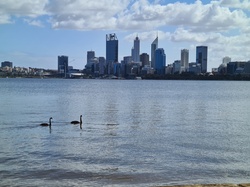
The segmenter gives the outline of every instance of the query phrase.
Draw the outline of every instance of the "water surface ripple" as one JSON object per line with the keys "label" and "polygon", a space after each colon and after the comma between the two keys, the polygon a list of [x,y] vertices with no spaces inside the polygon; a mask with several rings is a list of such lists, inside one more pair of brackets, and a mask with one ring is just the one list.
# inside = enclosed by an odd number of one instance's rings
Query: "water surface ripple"
{"label": "water surface ripple", "polygon": [[[250,92],[250,82],[212,81],[175,81],[133,80],[78,80],[56,79],[0,79],[0,182],[0,186],[142,186],[147,186],[202,183],[242,183],[249,182],[250,176],[250,117],[249,113],[250,101],[248,96]],[[81,113],[83,116],[82,130],[78,125],[71,125],[70,121],[79,119]],[[49,117],[53,117],[51,128],[38,126],[41,122],[48,122]]]}

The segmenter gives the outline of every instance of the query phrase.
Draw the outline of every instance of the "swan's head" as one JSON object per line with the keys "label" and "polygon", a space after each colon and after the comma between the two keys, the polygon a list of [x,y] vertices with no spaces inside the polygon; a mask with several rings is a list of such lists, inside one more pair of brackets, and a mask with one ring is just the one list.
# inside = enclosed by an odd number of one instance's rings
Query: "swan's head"
{"label": "swan's head", "polygon": [[82,117],[82,115],[79,116]]}
{"label": "swan's head", "polygon": [[50,120],[54,118],[50,117]]}

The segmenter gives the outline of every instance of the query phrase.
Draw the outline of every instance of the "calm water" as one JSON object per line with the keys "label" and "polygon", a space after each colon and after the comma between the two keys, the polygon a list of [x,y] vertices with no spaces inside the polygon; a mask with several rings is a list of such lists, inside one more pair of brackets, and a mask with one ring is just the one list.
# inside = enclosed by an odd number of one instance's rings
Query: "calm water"
{"label": "calm water", "polygon": [[[13,186],[145,186],[181,184],[208,183],[237,183],[250,182],[250,82],[198,81],[103,80],[74,80],[52,79],[0,79],[0,186],[8,185]],[[82,129],[77,125],[71,125],[70,121],[79,119],[80,114],[84,115]],[[52,128],[38,126],[43,122],[48,122],[49,117],[53,117]]]}

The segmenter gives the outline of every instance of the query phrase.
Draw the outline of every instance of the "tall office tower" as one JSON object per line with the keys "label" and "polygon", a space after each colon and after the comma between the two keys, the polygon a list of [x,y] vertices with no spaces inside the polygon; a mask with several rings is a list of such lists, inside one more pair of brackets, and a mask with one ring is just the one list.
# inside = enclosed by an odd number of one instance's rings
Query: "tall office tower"
{"label": "tall office tower", "polygon": [[146,53],[142,53],[140,56],[140,62],[142,62],[142,67],[150,65],[149,62],[149,55]]}
{"label": "tall office tower", "polygon": [[207,71],[208,54],[208,47],[206,46],[197,46],[196,49],[196,63],[201,65],[201,73],[206,73]]}
{"label": "tall office tower", "polygon": [[101,75],[105,74],[105,65],[106,61],[104,57],[99,57],[99,74]]}
{"label": "tall office tower", "polygon": [[112,74],[113,72],[113,64],[116,62],[118,62],[118,40],[115,33],[111,33],[113,34],[107,34],[106,37],[106,58],[107,72],[108,74]]}
{"label": "tall office tower", "polygon": [[68,72],[68,56],[58,56],[58,75],[59,73],[62,77],[66,77],[66,75]]}
{"label": "tall office tower", "polygon": [[151,67],[154,68],[155,68],[155,51],[158,47],[158,35],[155,40],[152,42],[151,47]]}
{"label": "tall office tower", "polygon": [[222,61],[223,64],[229,64],[227,63],[231,62],[231,58],[227,56],[228,57],[224,57]]}
{"label": "tall office tower", "polygon": [[166,60],[166,56],[163,48],[159,48],[155,50],[155,66],[156,74],[160,75],[164,75],[165,74]]}
{"label": "tall office tower", "polygon": [[134,45],[132,49],[132,55],[131,53],[132,59],[135,63],[136,62],[140,62],[140,41],[138,36],[137,36],[134,41]]}
{"label": "tall office tower", "polygon": [[187,49],[182,49],[181,52],[181,71],[187,71],[189,67],[189,50]]}
{"label": "tall office tower", "polygon": [[91,59],[95,58],[95,52],[91,50],[92,51],[87,51],[87,62],[88,64],[91,60]]}

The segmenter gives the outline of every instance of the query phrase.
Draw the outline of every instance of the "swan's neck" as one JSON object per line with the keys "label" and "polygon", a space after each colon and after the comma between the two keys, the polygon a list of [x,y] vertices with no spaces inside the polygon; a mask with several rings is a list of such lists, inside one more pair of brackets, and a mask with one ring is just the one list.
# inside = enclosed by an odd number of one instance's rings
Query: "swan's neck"
{"label": "swan's neck", "polygon": [[80,123],[82,123],[82,115],[80,118]]}
{"label": "swan's neck", "polygon": [[49,126],[51,126],[51,119],[49,119]]}

